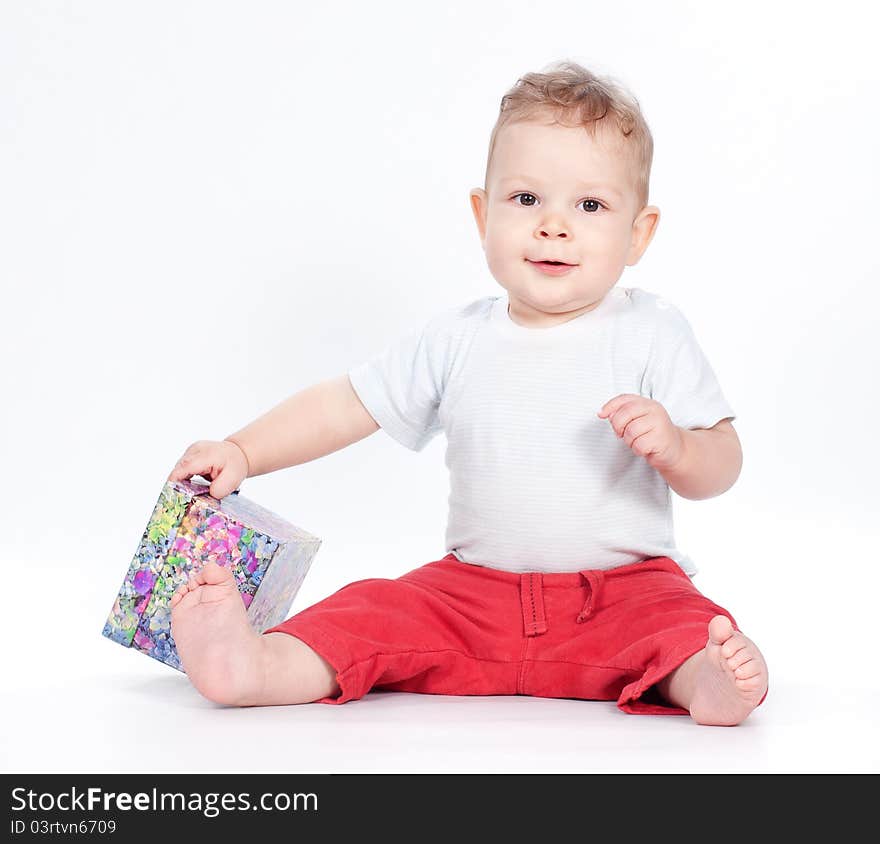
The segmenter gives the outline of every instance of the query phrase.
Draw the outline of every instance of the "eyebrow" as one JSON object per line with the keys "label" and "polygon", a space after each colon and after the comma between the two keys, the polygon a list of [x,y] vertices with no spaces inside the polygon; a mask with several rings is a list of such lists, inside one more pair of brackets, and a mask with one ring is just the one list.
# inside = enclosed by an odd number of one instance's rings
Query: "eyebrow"
{"label": "eyebrow", "polygon": [[[622,198],[621,192],[609,185],[604,185],[597,183],[576,182],[578,186],[585,190],[592,190],[609,193]],[[539,179],[534,178],[527,176],[514,176],[501,179],[498,184],[522,182],[529,183],[540,183]]]}

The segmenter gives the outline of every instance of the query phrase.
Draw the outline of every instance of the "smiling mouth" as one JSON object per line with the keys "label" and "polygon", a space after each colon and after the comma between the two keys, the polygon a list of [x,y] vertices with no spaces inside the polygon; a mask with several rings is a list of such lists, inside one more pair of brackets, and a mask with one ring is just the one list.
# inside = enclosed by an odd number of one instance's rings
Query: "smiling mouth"
{"label": "smiling mouth", "polygon": [[559,277],[567,275],[571,270],[576,269],[578,265],[569,264],[562,262],[540,261],[533,261],[526,259],[529,264],[538,272],[547,277]]}
{"label": "smiling mouth", "polygon": [[538,264],[544,264],[554,266],[578,266],[575,264],[569,264],[565,262],[557,261],[533,261],[530,259],[526,259],[528,262]]}

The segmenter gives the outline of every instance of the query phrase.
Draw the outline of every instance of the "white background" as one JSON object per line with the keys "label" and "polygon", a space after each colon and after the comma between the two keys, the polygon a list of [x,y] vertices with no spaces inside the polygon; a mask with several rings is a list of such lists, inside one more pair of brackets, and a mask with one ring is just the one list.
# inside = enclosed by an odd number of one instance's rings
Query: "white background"
{"label": "white background", "polygon": [[[0,708],[3,769],[11,771],[446,771],[721,771],[878,771],[880,764],[877,717],[878,473],[878,147],[876,27],[862,4],[645,2],[337,2],[328,5],[255,2],[6,2],[0,11],[0,257],[3,327],[0,333],[4,691]],[[503,94],[522,74],[566,57],[619,80],[637,95],[656,140],[650,201],[662,209],[660,227],[645,257],[618,282],[658,292],[686,313],[736,413],[745,466],[735,487],[709,502],[675,499],[676,539],[701,569],[694,584],[731,612],[764,652],[772,674],[769,700],[739,729],[700,728],[687,718],[625,716],[609,702],[375,694],[349,704],[238,710],[210,705],[177,672],[102,638],[101,629],[166,476],[184,448],[195,439],[222,439],[299,389],[348,370],[442,309],[503,292],[486,267],[467,197],[482,182],[489,136]],[[415,455],[381,433],[311,464],[246,481],[242,492],[324,540],[294,606],[296,612],[357,578],[398,575],[444,555],[447,484],[443,436]]]}

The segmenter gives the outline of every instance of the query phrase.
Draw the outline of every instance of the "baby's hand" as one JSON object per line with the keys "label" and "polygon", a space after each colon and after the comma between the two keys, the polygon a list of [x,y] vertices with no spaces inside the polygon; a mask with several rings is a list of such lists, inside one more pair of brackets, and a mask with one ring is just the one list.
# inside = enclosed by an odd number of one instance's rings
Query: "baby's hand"
{"label": "baby's hand", "polygon": [[248,477],[249,469],[247,457],[239,446],[229,441],[198,441],[188,447],[167,478],[168,482],[191,478],[197,474],[212,482],[210,486],[210,494],[217,499],[223,498],[239,487],[242,481]]}
{"label": "baby's hand", "polygon": [[621,394],[608,401],[597,414],[601,418],[608,418],[616,434],[623,439],[634,453],[645,458],[652,467],[660,471],[665,471],[675,466],[681,458],[684,450],[684,442],[681,429],[674,425],[665,409],[660,403],[639,395]]}

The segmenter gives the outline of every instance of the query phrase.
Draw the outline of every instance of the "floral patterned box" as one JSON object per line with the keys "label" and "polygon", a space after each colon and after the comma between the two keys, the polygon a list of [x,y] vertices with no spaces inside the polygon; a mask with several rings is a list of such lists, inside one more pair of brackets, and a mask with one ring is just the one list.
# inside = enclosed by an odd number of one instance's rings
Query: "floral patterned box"
{"label": "floral patterned box", "polygon": [[104,637],[140,651],[179,670],[183,671],[171,634],[170,599],[179,586],[208,561],[231,567],[252,627],[259,633],[283,621],[322,541],[235,492],[219,500],[209,494],[209,484],[183,481],[165,483],[103,630]]}

